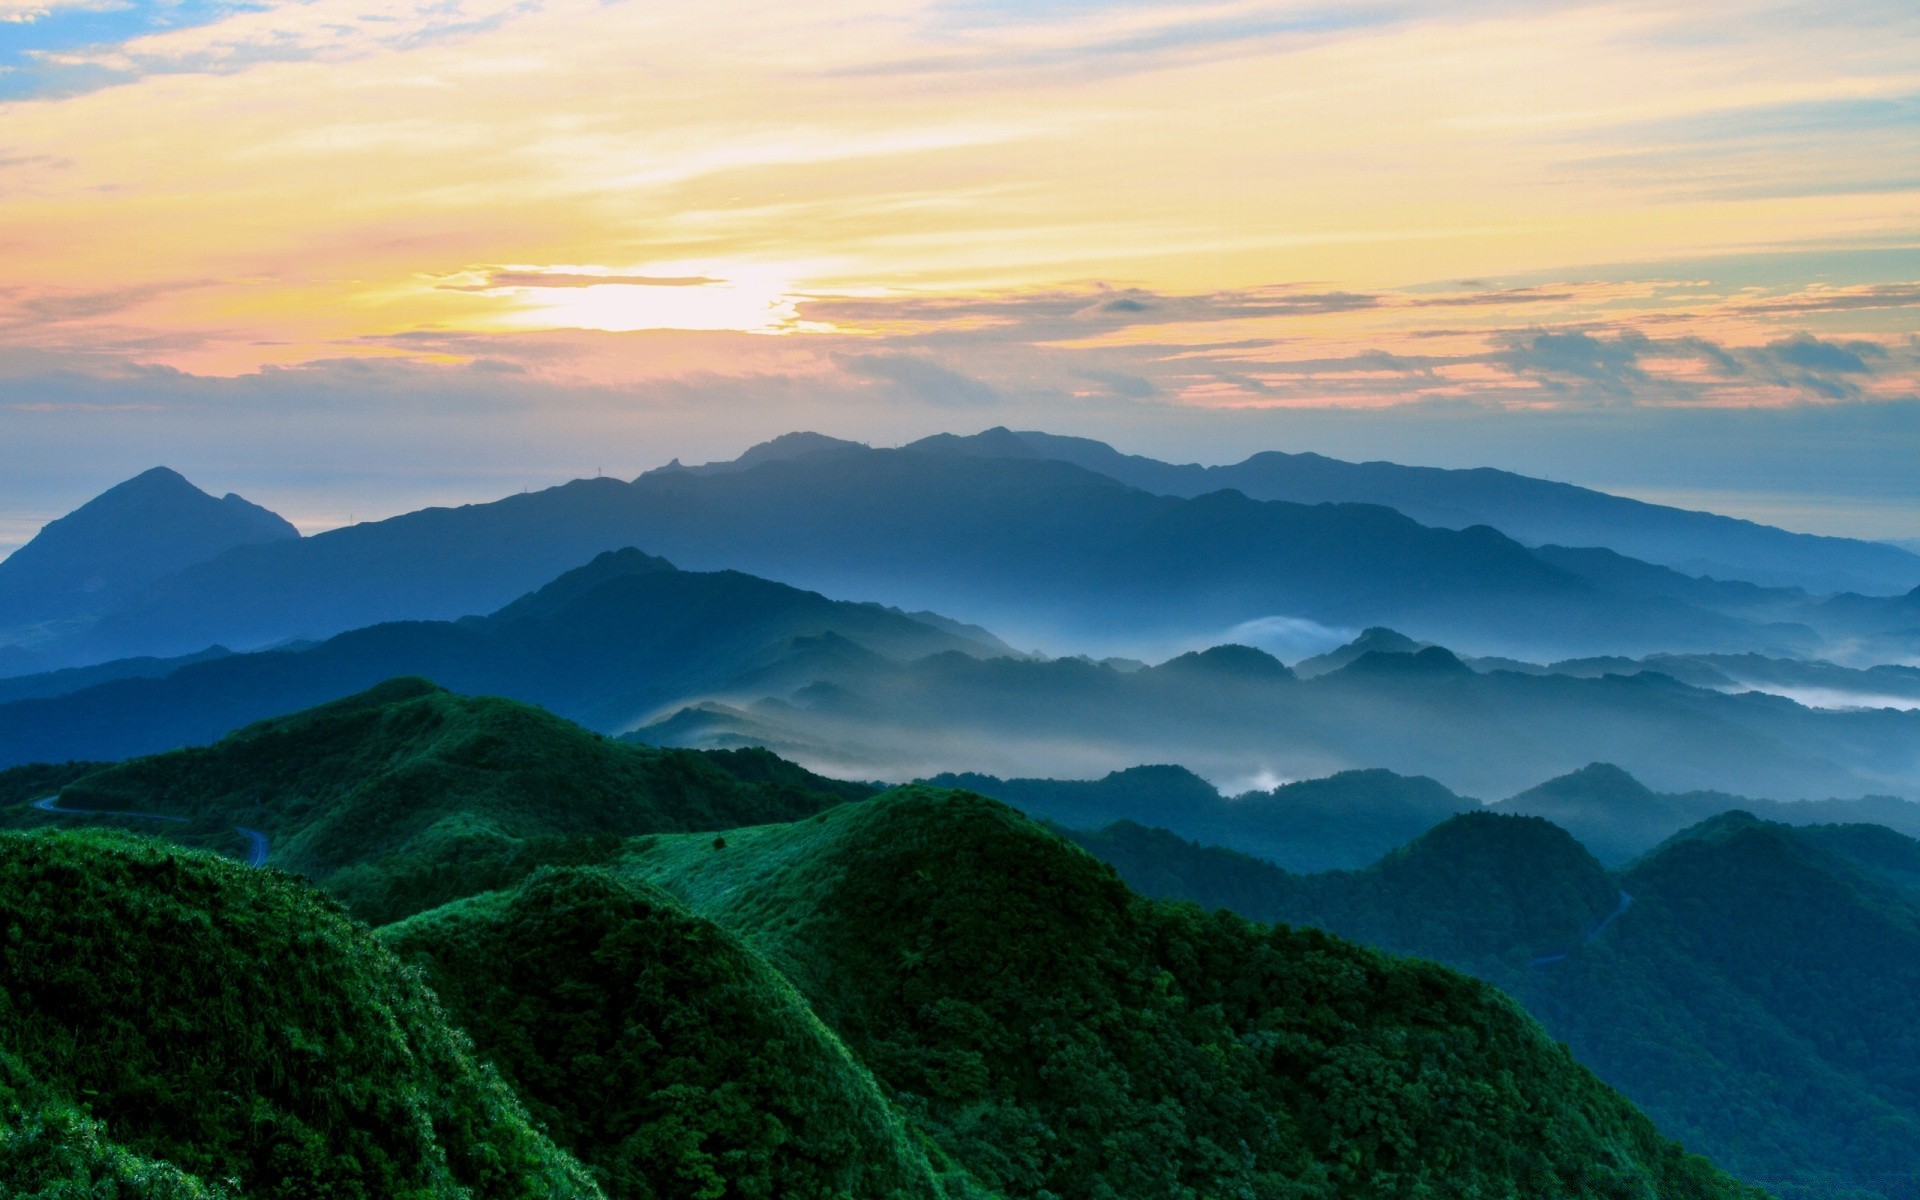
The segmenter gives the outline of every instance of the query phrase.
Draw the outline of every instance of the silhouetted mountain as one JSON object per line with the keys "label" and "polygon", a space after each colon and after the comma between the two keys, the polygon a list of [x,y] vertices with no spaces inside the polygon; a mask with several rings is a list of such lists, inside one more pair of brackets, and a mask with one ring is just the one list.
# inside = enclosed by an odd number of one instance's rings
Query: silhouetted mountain
{"label": "silhouetted mountain", "polygon": [[46,525],[35,538],[0,562],[0,636],[18,640],[35,635],[31,627],[106,610],[123,602],[154,581],[193,564],[203,562],[237,546],[299,539],[298,531],[281,517],[232,493],[216,500],[168,468],[157,467],[105,491],[73,512]]}
{"label": "silhouetted mountain", "polygon": [[[1464,795],[1506,796],[1592,761],[1613,762],[1663,793],[1712,788],[1789,800],[1872,794],[1920,796],[1920,709],[1825,709],[1769,694],[1692,687],[1652,670],[1592,677],[1504,670],[1475,673],[1443,647],[1413,653],[1366,652],[1339,669],[1306,680],[1233,665],[1245,653],[1188,655],[1149,670],[1125,671],[1082,659],[980,661],[949,653],[914,661],[823,666],[805,686],[742,686],[688,698],[685,711],[633,731],[638,739],[690,746],[766,745],[830,773],[896,779],[967,769],[1001,777],[1095,777],[1145,761],[1178,762],[1212,780],[1312,778],[1369,766],[1433,778]],[[1703,814],[1693,815],[1653,834],[1643,847]]]}
{"label": "silhouetted mountain", "polygon": [[1379,462],[1351,463],[1311,453],[1264,452],[1229,466],[1176,465],[1120,452],[1096,440],[996,428],[971,438],[942,435],[913,444],[930,452],[1067,461],[1155,493],[1190,497],[1231,487],[1257,499],[1315,503],[1369,503],[1390,506],[1425,524],[1449,528],[1486,524],[1525,544],[1608,548],[1633,558],[1676,568],[1689,576],[1706,575],[1827,592],[1849,589],[1881,594],[1907,591],[1920,582],[1920,555],[1886,543],[1800,534],[1740,519],[1646,503],[1593,490],[1492,469],[1452,470]]}
{"label": "silhouetted mountain", "polygon": [[243,725],[347,695],[397,675],[422,675],[463,691],[513,697],[612,733],[671,702],[736,683],[790,687],[805,682],[826,660],[805,651],[828,636],[882,663],[948,651],[976,654],[1011,653],[984,631],[934,626],[876,605],[842,602],[733,572],[691,573],[630,549],[606,554],[487,617],[451,622],[401,622],[351,632],[307,648],[225,656],[179,668],[161,678],[125,678],[59,696],[0,704],[0,767],[22,762],[120,758],[213,740]]}
{"label": "silhouetted mountain", "polygon": [[1223,906],[1256,918],[1308,924],[1469,970],[1510,991],[1581,1059],[1651,1113],[1664,1130],[1791,1197],[1853,1196],[1905,1200],[1920,1162],[1920,1076],[1913,1071],[1915,1029],[1920,1027],[1920,843],[1880,827],[1847,825],[1793,828],[1727,812],[1683,831],[1619,877],[1611,877],[1566,834],[1542,820],[1482,814],[1454,818],[1364,871],[1297,876],[1258,860],[1131,824],[1072,836],[1148,894]]}
{"label": "silhouetted mountain", "polygon": [[1070,464],[837,446],[789,457],[769,454],[737,471],[661,469],[628,483],[602,478],[461,509],[432,509],[278,545],[243,547],[170,577],[62,644],[69,655],[94,658],[185,653],[216,643],[241,649],[398,619],[447,618],[493,609],[599,551],[640,544],[693,568],[734,568],[833,594],[878,596],[898,605],[956,613],[1029,641],[1096,644],[1185,641],[1279,613],[1339,625],[1390,623],[1480,651],[1563,657],[1576,653],[1753,648],[1771,637],[1748,622],[1670,600],[1619,598],[1548,564],[1490,528],[1431,529],[1382,506],[1257,502],[1231,490],[1185,499],[1150,494]]}

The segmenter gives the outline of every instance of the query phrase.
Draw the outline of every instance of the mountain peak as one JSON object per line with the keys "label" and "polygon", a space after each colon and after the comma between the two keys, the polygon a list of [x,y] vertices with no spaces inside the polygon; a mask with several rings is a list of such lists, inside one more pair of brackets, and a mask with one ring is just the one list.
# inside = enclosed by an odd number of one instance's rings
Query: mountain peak
{"label": "mountain peak", "polygon": [[299,532],[281,517],[232,493],[216,499],[170,468],[158,465],[112,487],[42,529],[36,537],[0,563],[0,630],[84,616],[161,578],[242,545],[297,538]]}
{"label": "mountain peak", "polygon": [[1153,670],[1177,674],[1201,672],[1253,679],[1281,680],[1294,678],[1294,673],[1276,658],[1260,649],[1238,644],[1225,644],[1198,651],[1185,653],[1159,665]]}
{"label": "mountain peak", "polygon": [[1335,673],[1354,676],[1387,675],[1442,677],[1471,677],[1476,673],[1450,651],[1440,646],[1427,646],[1412,652],[1371,650],[1361,654]]}
{"label": "mountain peak", "polygon": [[525,617],[548,617],[582,595],[617,579],[660,572],[673,572],[678,569],[666,559],[648,554],[632,547],[602,552],[585,565],[568,571],[534,592],[520,598],[493,614],[493,619],[508,620]]}
{"label": "mountain peak", "polygon": [[1042,457],[1023,435],[1014,432],[1004,426],[997,426],[970,436],[944,433],[933,435],[905,445],[903,449],[917,452],[992,458],[1029,458]]}

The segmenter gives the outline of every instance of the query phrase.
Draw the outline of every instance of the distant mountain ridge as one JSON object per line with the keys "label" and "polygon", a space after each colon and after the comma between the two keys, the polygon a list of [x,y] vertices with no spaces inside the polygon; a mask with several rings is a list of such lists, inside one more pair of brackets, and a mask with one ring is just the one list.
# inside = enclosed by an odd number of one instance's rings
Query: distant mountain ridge
{"label": "distant mountain ridge", "polygon": [[1489,527],[1437,530],[1384,506],[1256,501],[1229,489],[1189,499],[1152,494],[1070,463],[829,445],[803,438],[798,458],[770,452],[724,470],[660,469],[628,483],[600,478],[456,509],[431,509],[279,544],[242,546],[158,581],[58,644],[70,663],[143,655],[176,656],[217,644],[246,649],[398,619],[448,619],[493,609],[602,551],[639,544],[690,567],[739,569],[829,594],[875,596],[906,608],[945,611],[1027,641],[1106,646],[1185,641],[1279,613],[1333,624],[1397,624],[1483,652],[1566,655],[1682,649],[1735,650],[1818,641],[1807,628],[1710,610],[1675,598],[1623,595],[1551,564]]}
{"label": "distant mountain ridge", "polygon": [[[793,686],[811,679],[826,646],[882,662],[946,652],[994,656],[1015,653],[986,632],[952,622],[930,623],[881,606],[840,601],[734,572],[687,573],[632,548],[604,554],[489,615],[452,622],[396,622],[345,633],[317,645],[245,654],[224,654],[178,666],[162,676],[120,678],[64,694],[0,704],[0,766],[35,760],[116,759],[211,741],[243,725],[342,697],[398,675],[426,676],[459,690],[518,698],[611,733],[682,697],[730,685]],[[131,665],[129,675],[161,669]]]}
{"label": "distant mountain ridge", "polygon": [[[1612,761],[1666,792],[1724,789],[1750,795],[1813,800],[1870,793],[1920,797],[1920,708],[1813,708],[1779,695],[1691,685],[1645,666],[1576,675],[1497,668],[1478,672],[1443,646],[1412,651],[1364,650],[1337,667],[1306,678],[1249,646],[1191,653],[1143,670],[1075,659],[1012,661],[938,655],[908,663],[820,662],[805,686],[739,688],[716,692],[632,733],[637,739],[694,747],[761,745],[828,772],[892,779],[967,770],[1000,777],[1097,776],[1145,761],[1181,763],[1212,780],[1307,779],[1370,766],[1434,778],[1463,794],[1502,797],[1592,761]],[[1356,646],[1399,644],[1376,632],[1356,640]]]}
{"label": "distant mountain ridge", "polygon": [[1070,830],[1088,831],[1123,822],[1165,830],[1186,839],[1257,858],[1290,871],[1308,873],[1362,868],[1463,812],[1539,817],[1565,831],[1596,859],[1610,866],[1624,865],[1691,826],[1735,809],[1787,825],[1874,824],[1920,839],[1920,804],[1892,797],[1783,802],[1713,791],[1660,794],[1613,764],[1593,763],[1490,804],[1457,794],[1433,779],[1379,769],[1353,770],[1228,797],[1194,773],[1170,764],[1134,767],[1093,780],[999,778],[977,773],[937,775],[927,783],[979,792]]}
{"label": "distant mountain ridge", "polygon": [[1312,453],[1261,452],[1237,464],[1218,466],[1178,465],[1120,452],[1097,440],[995,428],[974,436],[934,435],[909,448],[990,457],[1035,457],[1070,462],[1156,493],[1189,496],[1230,487],[1257,499],[1315,502],[1383,503],[1429,525],[1456,529],[1485,523],[1527,545],[1598,546],[1685,572],[1823,592],[1849,590],[1896,595],[1920,585],[1920,554],[1890,543],[1796,533],[1741,519],[1647,503],[1599,491],[1488,468],[1462,470],[1408,466],[1387,462],[1352,463]]}

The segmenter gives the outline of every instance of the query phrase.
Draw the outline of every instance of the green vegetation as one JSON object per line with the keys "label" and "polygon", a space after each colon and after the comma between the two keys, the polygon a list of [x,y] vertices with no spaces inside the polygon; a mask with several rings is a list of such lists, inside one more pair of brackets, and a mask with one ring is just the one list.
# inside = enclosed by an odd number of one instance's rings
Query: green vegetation
{"label": "green vegetation", "polygon": [[[0,1136],[18,1149],[0,1182],[28,1195],[334,1196],[870,1197],[1197,1200],[1201,1197],[1745,1197],[1752,1194],[1678,1148],[1493,989],[1433,964],[1398,959],[1330,936],[1140,898],[1108,867],[994,800],[925,786],[887,792],[820,779],[761,750],[702,754],[620,744],[526,706],[401,679],[357,697],[247,729],[212,747],[61,774],[10,774],[13,824],[83,824],[122,810],[187,817],[142,830],[230,851],[241,825],[272,837],[272,865],[301,872],[382,931],[376,940],[342,908],[287,873],[251,870],[165,842],[82,828],[0,835],[0,997]],[[1509,891],[1530,896],[1564,868],[1570,841],[1543,821],[1488,817],[1460,823],[1514,835],[1477,859],[1439,830],[1370,874],[1409,894],[1411,908],[1443,913],[1504,856],[1537,860]],[[1614,895],[1602,872],[1477,943],[1513,971],[1511,941],[1558,946]],[[63,777],[62,808],[95,808],[95,819],[46,814],[23,801]],[[1455,924],[1467,931],[1508,898]]]}
{"label": "green vegetation", "polygon": [[655,889],[595,870],[542,871],[513,890],[457,903],[388,928],[381,935],[401,956],[422,963],[435,990],[552,1136],[589,1166],[610,1198],[781,1197],[933,1197],[939,1193],[924,1156],[873,1082],[784,980],[736,939]]}
{"label": "green vegetation", "polygon": [[1391,958],[1314,931],[1272,927],[1135,897],[1106,867],[999,804],[962,793],[909,788],[793,824],[730,832],[720,848],[709,837],[660,837],[637,847],[625,864],[766,953],[913,1117],[984,1185],[1011,1195],[1076,1197],[1319,1196],[1745,1196],[1749,1193],[1683,1153],[1492,989],[1429,964]]}
{"label": "green vegetation", "polygon": [[1,1179],[6,1195],[188,1197],[229,1191],[251,1197],[436,1198],[592,1197],[596,1191],[579,1166],[532,1128],[511,1092],[477,1061],[422,982],[334,905],[295,879],[141,839],[88,830],[77,834],[0,834],[0,1103]]}
{"label": "green vegetation", "polygon": [[[235,826],[259,829],[271,838],[273,864],[312,878],[369,923],[384,923],[460,897],[509,885],[541,865],[590,865],[611,859],[624,837],[648,832],[702,830],[803,816],[874,789],[819,778],[761,752],[707,753],[618,744],[538,709],[511,701],[456,696],[421,680],[397,679],[354,697],[249,727],[210,747],[181,750],[99,769],[65,786],[62,808],[155,812],[190,817],[187,824],[156,830],[194,845],[232,851],[238,844]],[[15,826],[74,821],[18,806],[8,815]]]}
{"label": "green vegetation", "polygon": [[1873,825],[1789,827],[1730,812],[1687,830],[1614,877],[1562,832],[1538,819],[1479,814],[1455,818],[1367,870],[1298,877],[1256,860],[1129,824],[1071,837],[1116,864],[1129,883],[1151,894],[1194,899],[1265,919],[1306,923],[1471,971],[1512,993],[1583,1061],[1672,1133],[1728,1168],[1769,1181],[1782,1195],[1903,1197],[1920,1157],[1920,955],[1920,842]]}

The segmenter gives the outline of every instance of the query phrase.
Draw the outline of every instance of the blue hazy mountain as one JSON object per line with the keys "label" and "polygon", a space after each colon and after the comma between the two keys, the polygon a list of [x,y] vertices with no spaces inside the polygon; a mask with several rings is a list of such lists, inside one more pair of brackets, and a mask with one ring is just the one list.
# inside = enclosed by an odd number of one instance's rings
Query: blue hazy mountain
{"label": "blue hazy mountain", "polygon": [[985,794],[1064,828],[1086,832],[1121,822],[1168,831],[1178,837],[1248,855],[1293,872],[1357,869],[1465,811],[1539,816],[1568,831],[1599,860],[1612,866],[1627,863],[1690,826],[1730,810],[1745,811],[1785,825],[1872,824],[1920,838],[1920,804],[1887,796],[1847,800],[1777,801],[1708,790],[1679,793],[1658,793],[1613,764],[1594,763],[1492,804],[1458,794],[1432,779],[1379,769],[1355,770],[1228,796],[1182,766],[1160,765],[1129,768],[1092,780],[995,777],[974,772],[941,774],[927,782]]}
{"label": "blue hazy mountain", "polygon": [[1491,528],[1436,529],[1380,505],[1259,501],[1230,490],[1186,499],[1149,493],[1069,463],[828,445],[803,439],[799,458],[770,453],[725,470],[661,469],[629,482],[601,478],[457,509],[431,509],[283,543],[241,547],[163,579],[62,645],[74,661],[194,652],[214,643],[244,649],[399,619],[445,619],[492,610],[598,552],[638,544],[692,569],[739,569],[814,590],[951,613],[1017,638],[1109,647],[1213,639],[1240,623],[1280,614],[1347,626],[1390,624],[1476,651],[1553,657],[1666,650],[1742,650],[1811,643],[1809,630],[1720,613],[1674,599],[1620,595],[1545,561]]}
{"label": "blue hazy mountain", "polygon": [[938,435],[914,444],[917,448],[956,454],[1064,460],[1158,494],[1193,496],[1230,487],[1254,498],[1308,503],[1355,502],[1388,505],[1427,525],[1451,528],[1487,524],[1526,544],[1609,548],[1625,556],[1671,567],[1686,573],[1828,592],[1852,589],[1871,594],[1903,593],[1920,585],[1920,553],[1888,543],[1794,533],[1749,521],[1643,502],[1585,488],[1488,468],[1462,470],[1406,466],[1388,462],[1352,463],[1312,453],[1262,452],[1234,465],[1179,465],[1121,452],[1095,440],[997,428],[969,437]]}
{"label": "blue hazy mountain", "polygon": [[69,619],[110,609],[159,579],[239,546],[298,540],[298,531],[281,517],[232,493],[215,499],[169,468],[157,467],[116,486],[47,526],[31,541],[0,562],[0,638],[12,631],[16,640],[31,633],[25,627]]}
{"label": "blue hazy mountain", "polygon": [[687,694],[742,683],[760,687],[803,684],[826,664],[883,663],[938,653],[1009,654],[990,634],[937,618],[921,619],[876,605],[847,603],[734,572],[681,572],[665,561],[630,549],[608,553],[485,617],[452,622],[395,622],[350,632],[309,647],[219,656],[183,666],[159,678],[121,678],[62,695],[0,704],[0,763],[116,759],[211,741],[244,725],[349,695],[395,676],[422,675],[459,690],[522,699],[604,731],[617,731]]}
{"label": "blue hazy mountain", "polygon": [[948,773],[926,781],[936,786],[960,788],[1001,800],[1035,817],[1072,829],[1089,830],[1124,821],[1168,829],[1196,841],[1228,847],[1296,871],[1321,871],[1362,866],[1456,814],[1481,808],[1480,802],[1459,796],[1430,778],[1404,776],[1380,769],[1350,771],[1228,798],[1204,780],[1179,766],[1132,767],[1095,780],[1001,779],[976,773]]}
{"label": "blue hazy mountain", "polygon": [[1543,819],[1482,813],[1453,818],[1363,870],[1306,875],[1130,822],[1073,836],[1146,894],[1232,909],[1255,919],[1305,924],[1470,971],[1510,992],[1582,1061],[1652,1114],[1664,1131],[1787,1197],[1907,1197],[1920,1163],[1920,1075],[1914,1071],[1914,1030],[1920,1027],[1920,842],[1876,825],[1787,826],[1728,811],[1688,827],[1618,874],[1609,874],[1572,836]]}
{"label": "blue hazy mountain", "polygon": [[634,734],[641,739],[695,747],[761,745],[821,768],[871,779],[968,770],[1001,777],[1092,776],[1143,762],[1175,762],[1214,780],[1303,779],[1372,766],[1436,779],[1462,795],[1499,798],[1593,762],[1613,762],[1665,793],[1718,790],[1790,800],[1883,794],[1920,797],[1920,709],[1816,709],[1781,696],[1693,686],[1654,670],[1584,676],[1473,668],[1441,646],[1410,651],[1368,650],[1333,670],[1305,679],[1273,662],[1265,672],[1247,669],[1254,650],[1191,656],[1139,671],[1083,659],[980,660],[946,653],[910,663],[841,664],[797,688],[745,687],[717,692]]}

